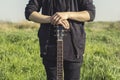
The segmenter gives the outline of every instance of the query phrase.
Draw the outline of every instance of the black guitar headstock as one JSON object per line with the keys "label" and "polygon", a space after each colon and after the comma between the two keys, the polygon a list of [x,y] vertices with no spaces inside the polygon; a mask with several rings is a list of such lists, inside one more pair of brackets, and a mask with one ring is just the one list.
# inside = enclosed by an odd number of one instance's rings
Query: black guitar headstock
{"label": "black guitar headstock", "polygon": [[57,25],[57,40],[63,40],[64,32],[65,32],[65,28],[64,27],[59,25],[58,27]]}

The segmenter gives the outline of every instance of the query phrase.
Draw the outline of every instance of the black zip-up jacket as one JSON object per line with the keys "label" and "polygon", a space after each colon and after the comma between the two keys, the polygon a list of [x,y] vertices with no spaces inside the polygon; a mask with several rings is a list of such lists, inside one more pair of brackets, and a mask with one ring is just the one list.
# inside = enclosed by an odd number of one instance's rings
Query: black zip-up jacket
{"label": "black zip-up jacket", "polygon": [[[95,16],[95,6],[93,4],[93,0],[29,0],[29,2],[26,7],[25,10],[25,16],[29,21],[29,17],[32,12],[35,11],[39,12],[42,7],[42,14],[46,15],[50,15],[51,16],[56,12],[64,12],[71,11],[75,12],[87,10],[90,16],[90,20],[88,21],[93,21]],[[83,57],[84,50],[85,46],[85,35],[84,26],[84,22],[80,22],[71,20],[68,20],[70,24],[70,31],[67,32],[66,34],[67,34],[64,38],[64,58],[65,60],[74,61],[78,61],[78,62],[82,61]],[[48,46],[56,45],[56,37],[53,35],[55,34],[53,25],[49,24],[41,24],[41,26],[38,33],[39,39],[40,37],[41,56],[46,58],[51,59],[56,56],[56,46],[54,49],[53,47],[51,48]]]}

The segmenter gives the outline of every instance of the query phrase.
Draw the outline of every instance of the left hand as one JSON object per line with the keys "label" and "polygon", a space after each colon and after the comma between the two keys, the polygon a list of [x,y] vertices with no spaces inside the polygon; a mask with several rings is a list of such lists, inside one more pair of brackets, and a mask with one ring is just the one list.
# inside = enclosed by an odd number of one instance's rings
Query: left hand
{"label": "left hand", "polygon": [[68,20],[59,20],[58,24],[56,25],[62,25],[65,29],[69,29],[70,28],[70,24],[69,24]]}
{"label": "left hand", "polygon": [[57,12],[52,16],[51,17],[51,24],[56,25],[59,21],[60,20],[67,20],[68,19],[68,15],[67,12]]}

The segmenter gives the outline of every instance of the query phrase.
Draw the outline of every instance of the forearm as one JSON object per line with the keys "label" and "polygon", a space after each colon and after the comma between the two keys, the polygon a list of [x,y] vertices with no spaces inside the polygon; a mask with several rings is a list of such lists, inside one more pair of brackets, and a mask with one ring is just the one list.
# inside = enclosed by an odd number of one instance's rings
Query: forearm
{"label": "forearm", "polygon": [[29,17],[29,20],[39,23],[50,23],[50,16],[44,15],[41,14],[35,11],[31,13]]}
{"label": "forearm", "polygon": [[68,15],[68,19],[74,20],[82,22],[89,21],[90,20],[90,16],[88,12],[86,11],[81,11],[79,12],[67,12]]}

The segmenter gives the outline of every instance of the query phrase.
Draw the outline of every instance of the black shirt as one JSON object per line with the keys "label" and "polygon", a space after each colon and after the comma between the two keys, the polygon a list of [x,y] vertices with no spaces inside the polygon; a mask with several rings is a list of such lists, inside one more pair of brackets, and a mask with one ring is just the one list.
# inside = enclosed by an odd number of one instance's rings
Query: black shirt
{"label": "black shirt", "polygon": [[[29,2],[26,7],[25,12],[26,19],[28,19],[30,15],[33,11],[35,11],[39,12],[42,7],[42,14],[47,15],[52,15],[56,12],[64,12],[71,11],[75,12],[87,10],[89,12],[90,16],[90,21],[92,21],[94,19],[95,15],[95,6],[93,4],[93,0],[29,0]],[[85,41],[85,35],[84,26],[84,22],[80,22],[71,20],[68,20],[70,24],[70,31],[67,32],[66,34],[67,34],[64,38],[64,58],[65,60],[74,61],[82,61],[83,53],[84,53]],[[52,58],[56,56],[56,47],[51,47],[53,44],[53,46],[56,45],[56,41],[55,32],[54,33],[55,27],[53,25],[49,24],[41,24],[41,26],[39,30],[38,35],[40,39],[41,55],[43,57],[50,58],[50,57]]]}

